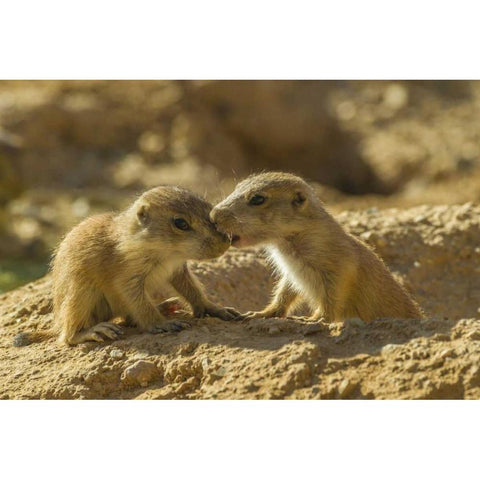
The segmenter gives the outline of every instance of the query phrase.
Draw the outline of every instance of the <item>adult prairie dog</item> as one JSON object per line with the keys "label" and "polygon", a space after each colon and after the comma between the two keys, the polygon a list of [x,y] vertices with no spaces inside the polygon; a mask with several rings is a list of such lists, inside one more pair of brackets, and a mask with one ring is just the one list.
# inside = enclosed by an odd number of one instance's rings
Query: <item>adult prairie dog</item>
{"label": "adult prairie dog", "polygon": [[313,310],[311,320],[340,321],[354,316],[368,322],[380,317],[409,318],[419,318],[423,316],[419,307],[406,291],[393,277],[380,258],[366,245],[345,231],[325,209],[311,187],[302,179],[292,174],[277,172],[270,172],[251,176],[238,184],[232,194],[215,206],[209,216],[219,230],[229,234],[235,247],[258,245],[266,246],[271,260],[281,274],[272,302],[262,311],[246,313],[247,318],[286,316],[291,308],[301,299],[305,299]]}
{"label": "adult prairie dog", "polygon": [[189,324],[179,321],[168,321],[154,302],[154,295],[158,292],[171,292],[172,288],[182,296],[191,306],[194,316],[212,315],[227,320],[235,318],[239,312],[218,306],[207,299],[200,284],[189,271],[186,261],[208,259],[222,255],[230,245],[228,238],[217,231],[209,219],[211,205],[203,199],[184,189],[172,186],[161,186],[145,192],[126,210],[118,215],[104,214],[88,218],[73,229],[60,244],[53,260],[53,296],[55,327],[62,341],[72,345],[87,341],[103,341],[105,337],[115,340],[121,332],[120,327],[108,320],[118,316],[129,319],[143,331],[153,333],[180,330]]}

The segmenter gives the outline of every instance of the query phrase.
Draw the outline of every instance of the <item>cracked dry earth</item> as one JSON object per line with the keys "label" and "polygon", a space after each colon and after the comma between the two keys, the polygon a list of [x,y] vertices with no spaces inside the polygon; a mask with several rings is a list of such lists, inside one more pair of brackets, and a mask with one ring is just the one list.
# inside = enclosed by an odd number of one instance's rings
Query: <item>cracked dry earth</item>
{"label": "cracked dry earth", "polygon": [[[50,301],[51,284],[49,276],[0,297],[0,398],[88,398],[189,399],[210,398],[229,399],[282,398],[315,399],[361,398],[376,399],[480,398],[480,207],[470,204],[456,206],[418,207],[406,210],[344,212],[337,216],[346,229],[360,237],[375,248],[394,273],[415,296],[427,314],[426,320],[379,319],[367,325],[354,318],[340,324],[327,325],[296,319],[260,319],[245,323],[230,323],[211,318],[194,320],[191,329],[172,335],[148,335],[128,328],[120,341],[68,347],[57,344],[54,339],[21,347],[13,347],[13,339],[18,332],[48,328],[52,320]],[[196,265],[194,269],[212,298],[243,311],[262,307],[268,300],[273,280],[260,251],[231,249],[221,259]]]}

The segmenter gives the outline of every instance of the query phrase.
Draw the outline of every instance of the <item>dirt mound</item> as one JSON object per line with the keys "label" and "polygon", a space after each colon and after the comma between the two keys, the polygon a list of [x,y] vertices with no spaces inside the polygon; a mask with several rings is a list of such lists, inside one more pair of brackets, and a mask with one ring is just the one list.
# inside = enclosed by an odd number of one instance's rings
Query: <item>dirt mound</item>
{"label": "dirt mound", "polygon": [[[100,345],[92,344],[69,348],[59,345],[53,340],[21,347],[13,347],[13,338],[21,331],[48,328],[52,320],[50,301],[51,279],[47,277],[0,297],[0,394],[2,398],[480,398],[480,392],[480,207],[468,204],[459,206],[419,207],[407,210],[344,212],[338,218],[346,228],[374,246],[395,274],[414,294],[429,316],[423,321],[380,319],[367,325],[355,318],[342,324],[325,325],[298,319],[262,319],[244,323],[230,323],[211,318],[194,320],[192,328],[175,335],[147,335],[129,329],[121,340]],[[195,271],[213,299],[243,310],[262,307],[269,298],[273,280],[261,253],[254,250],[241,251],[232,249],[219,259],[195,265]]]}

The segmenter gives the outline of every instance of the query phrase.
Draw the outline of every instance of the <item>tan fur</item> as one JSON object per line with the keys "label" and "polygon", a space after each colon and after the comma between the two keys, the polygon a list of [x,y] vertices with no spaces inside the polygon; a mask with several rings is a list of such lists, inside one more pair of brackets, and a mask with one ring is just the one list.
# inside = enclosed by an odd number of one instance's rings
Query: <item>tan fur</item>
{"label": "tan fur", "polygon": [[[305,299],[313,310],[312,319],[324,319],[328,321],[339,321],[352,317],[358,317],[368,322],[381,317],[406,318],[421,318],[423,315],[419,307],[406,291],[393,277],[381,259],[365,244],[345,231],[325,209],[311,187],[303,180],[295,175],[279,172],[270,172],[249,177],[238,185],[232,194],[213,208],[210,217],[219,229],[231,235],[235,246],[262,245],[266,247],[273,264],[281,276],[271,303],[263,311],[246,313],[247,318],[285,316],[299,300]],[[265,198],[265,202],[259,205],[251,205],[251,199],[256,195]]]}
{"label": "tan fur", "polygon": [[[186,190],[178,187],[163,186],[145,192],[130,208],[119,214],[102,214],[87,219],[74,228],[60,244],[52,263],[55,328],[63,342],[75,344],[89,340],[103,341],[105,337],[115,339],[121,333],[119,327],[108,321],[115,317],[127,318],[143,331],[154,333],[179,330],[186,325],[181,322],[169,322],[158,307],[156,295],[164,291],[164,298],[174,289],[189,302],[195,315],[214,315],[226,319],[233,319],[237,312],[217,306],[207,299],[200,284],[192,275],[186,263],[190,259],[200,260],[220,256],[229,246],[228,239],[217,231],[209,220],[210,204]],[[192,228],[186,231],[178,229],[173,222],[175,218],[184,218]]]}

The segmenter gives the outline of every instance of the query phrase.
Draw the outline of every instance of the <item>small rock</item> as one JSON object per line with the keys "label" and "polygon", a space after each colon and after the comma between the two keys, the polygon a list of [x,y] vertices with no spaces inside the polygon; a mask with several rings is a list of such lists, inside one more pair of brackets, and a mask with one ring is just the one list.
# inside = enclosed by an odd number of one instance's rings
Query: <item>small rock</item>
{"label": "small rock", "polygon": [[343,399],[348,397],[354,390],[357,386],[357,383],[352,381],[348,379],[344,379],[341,383],[338,388],[338,392],[339,396]]}
{"label": "small rock", "polygon": [[411,358],[415,360],[422,360],[430,357],[430,355],[429,351],[420,349],[416,349],[411,351]]}
{"label": "small rock", "polygon": [[226,370],[224,366],[220,367],[216,370],[212,372],[212,376],[213,375],[217,377],[222,377],[226,375]]}
{"label": "small rock", "polygon": [[195,377],[191,377],[177,386],[175,389],[175,393],[178,395],[182,395],[189,392],[193,390],[198,387],[198,382],[196,378]]}
{"label": "small rock", "polygon": [[143,352],[135,354],[132,358],[132,360],[142,360],[148,357],[150,355],[147,353]]}
{"label": "small rock", "polygon": [[155,363],[143,360],[140,360],[131,366],[125,369],[121,376],[122,382],[128,385],[133,386],[138,385],[142,386],[146,386],[153,380],[160,376],[160,371]]}
{"label": "small rock", "polygon": [[268,333],[271,334],[276,334],[280,333],[280,329],[276,326],[271,326],[270,328],[269,326]]}
{"label": "small rock", "polygon": [[480,331],[476,330],[467,334],[466,337],[471,340],[480,340]]}
{"label": "small rock", "polygon": [[210,361],[208,358],[203,358],[201,362],[202,367],[204,371],[207,370],[211,362]]}
{"label": "small rock", "polygon": [[410,360],[411,361],[406,362],[405,365],[405,370],[409,372],[416,372],[418,369],[418,363]]}
{"label": "small rock", "polygon": [[400,349],[401,347],[400,345],[396,344],[387,344],[381,349],[381,353],[384,354],[390,354]]}
{"label": "small rock", "polygon": [[438,356],[443,359],[445,358],[452,357],[454,353],[454,349],[452,348],[445,348],[440,352]]}
{"label": "small rock", "polygon": [[283,395],[286,395],[296,388],[303,388],[307,386],[311,383],[311,370],[309,366],[305,363],[297,363],[289,367],[287,372],[283,375],[278,384],[278,388],[283,392]]}
{"label": "small rock", "polygon": [[117,348],[113,348],[110,352],[110,354],[109,354],[111,358],[116,358],[118,359],[123,357],[124,356],[124,352]]}
{"label": "small rock", "polygon": [[188,343],[181,345],[178,350],[178,354],[184,356],[190,355],[195,351],[198,346],[198,342],[188,342]]}
{"label": "small rock", "polygon": [[468,373],[469,380],[468,381],[469,388],[477,386],[480,384],[480,367],[478,366],[474,366]]}
{"label": "small rock", "polygon": [[369,231],[367,231],[360,234],[360,236],[364,241],[369,242],[373,237],[373,233]]}

